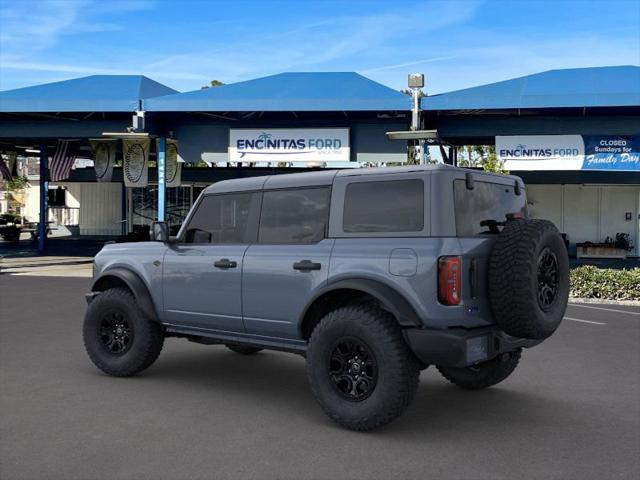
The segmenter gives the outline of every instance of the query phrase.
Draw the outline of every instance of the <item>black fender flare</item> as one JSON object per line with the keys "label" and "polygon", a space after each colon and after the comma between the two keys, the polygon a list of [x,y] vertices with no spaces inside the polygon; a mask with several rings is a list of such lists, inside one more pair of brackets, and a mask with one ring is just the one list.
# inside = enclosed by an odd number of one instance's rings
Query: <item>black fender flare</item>
{"label": "black fender flare", "polygon": [[421,326],[422,322],[415,310],[405,297],[393,288],[379,281],[368,279],[355,278],[342,280],[327,285],[318,291],[314,296],[305,306],[299,320],[301,326],[310,308],[318,298],[330,292],[344,289],[357,290],[367,294],[377,299],[383,307],[391,313],[397,320],[399,324],[404,327],[412,327]]}
{"label": "black fender flare", "polygon": [[91,292],[99,292],[105,290],[100,286],[110,277],[114,277],[124,282],[133,294],[139,307],[148,318],[154,321],[158,321],[158,316],[149,290],[144,282],[138,274],[129,269],[122,267],[117,267],[103,271],[100,276],[93,281]]}

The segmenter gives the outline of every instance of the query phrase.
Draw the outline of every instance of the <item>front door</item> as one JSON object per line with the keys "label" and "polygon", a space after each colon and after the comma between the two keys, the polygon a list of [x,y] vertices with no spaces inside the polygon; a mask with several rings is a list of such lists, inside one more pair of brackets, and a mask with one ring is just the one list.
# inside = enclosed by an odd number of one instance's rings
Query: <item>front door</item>
{"label": "front door", "polygon": [[170,247],[165,255],[163,272],[164,320],[170,324],[220,332],[244,332],[242,317],[241,278],[244,256],[249,244],[254,240],[259,209],[259,195],[255,193],[232,193],[205,196],[199,201],[181,234],[179,241]]}
{"label": "front door", "polygon": [[248,332],[265,337],[285,339],[294,344],[298,338],[298,320],[312,292],[327,282],[330,256],[334,240],[325,238],[328,223],[329,187],[316,187],[266,191],[263,195],[258,241],[249,247],[245,255],[242,281],[244,321]]}

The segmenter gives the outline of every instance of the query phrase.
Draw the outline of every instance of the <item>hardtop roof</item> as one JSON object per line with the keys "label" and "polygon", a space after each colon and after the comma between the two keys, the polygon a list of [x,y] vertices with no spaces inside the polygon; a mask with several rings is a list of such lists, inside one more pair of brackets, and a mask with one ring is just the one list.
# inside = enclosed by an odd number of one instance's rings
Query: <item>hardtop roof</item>
{"label": "hardtop roof", "polygon": [[[464,169],[444,164],[432,164],[430,165],[415,165],[396,167],[360,168],[336,170],[325,170],[310,172],[272,175],[233,179],[226,180],[212,184],[205,189],[204,194],[271,189],[324,186],[332,185],[335,177],[383,175],[417,172],[438,171],[460,171]],[[512,176],[496,175],[485,172],[468,170],[478,174],[495,176],[501,178],[518,178]]]}

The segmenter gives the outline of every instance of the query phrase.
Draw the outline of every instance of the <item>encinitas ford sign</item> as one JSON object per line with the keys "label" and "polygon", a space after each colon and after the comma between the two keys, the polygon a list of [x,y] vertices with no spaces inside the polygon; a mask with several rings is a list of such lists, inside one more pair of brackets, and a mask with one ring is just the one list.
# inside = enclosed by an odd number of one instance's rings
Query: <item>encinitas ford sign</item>
{"label": "encinitas ford sign", "polygon": [[640,136],[582,135],[541,135],[537,136],[496,136],[496,152],[499,159],[503,161],[507,170],[607,170],[640,171]]}
{"label": "encinitas ford sign", "polygon": [[229,161],[250,162],[270,162],[319,161],[323,162],[342,161],[350,161],[349,128],[323,128],[321,129],[230,129],[229,156]]}
{"label": "encinitas ford sign", "polygon": [[578,135],[538,135],[536,136],[496,136],[496,153],[499,159],[503,161],[507,170],[580,170],[583,164],[585,148],[582,136]]}

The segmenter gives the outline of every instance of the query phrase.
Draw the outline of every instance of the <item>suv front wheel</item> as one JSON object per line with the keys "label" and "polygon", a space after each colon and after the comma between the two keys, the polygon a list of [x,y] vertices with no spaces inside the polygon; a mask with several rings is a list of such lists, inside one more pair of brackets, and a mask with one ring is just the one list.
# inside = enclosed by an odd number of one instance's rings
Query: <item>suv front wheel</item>
{"label": "suv front wheel", "polygon": [[164,338],[160,325],[147,318],[139,308],[133,295],[129,290],[122,288],[112,288],[100,293],[89,305],[85,316],[83,328],[83,337],[86,350],[93,363],[101,370],[109,375],[122,377],[134,375],[149,367],[158,357],[163,346]]}
{"label": "suv front wheel", "polygon": [[419,378],[419,365],[404,341],[399,328],[392,315],[373,305],[361,304],[336,309],[323,317],[311,335],[307,356],[307,370],[313,393],[327,415],[339,424],[352,430],[365,431],[385,424],[400,416],[409,404],[417,389]]}

